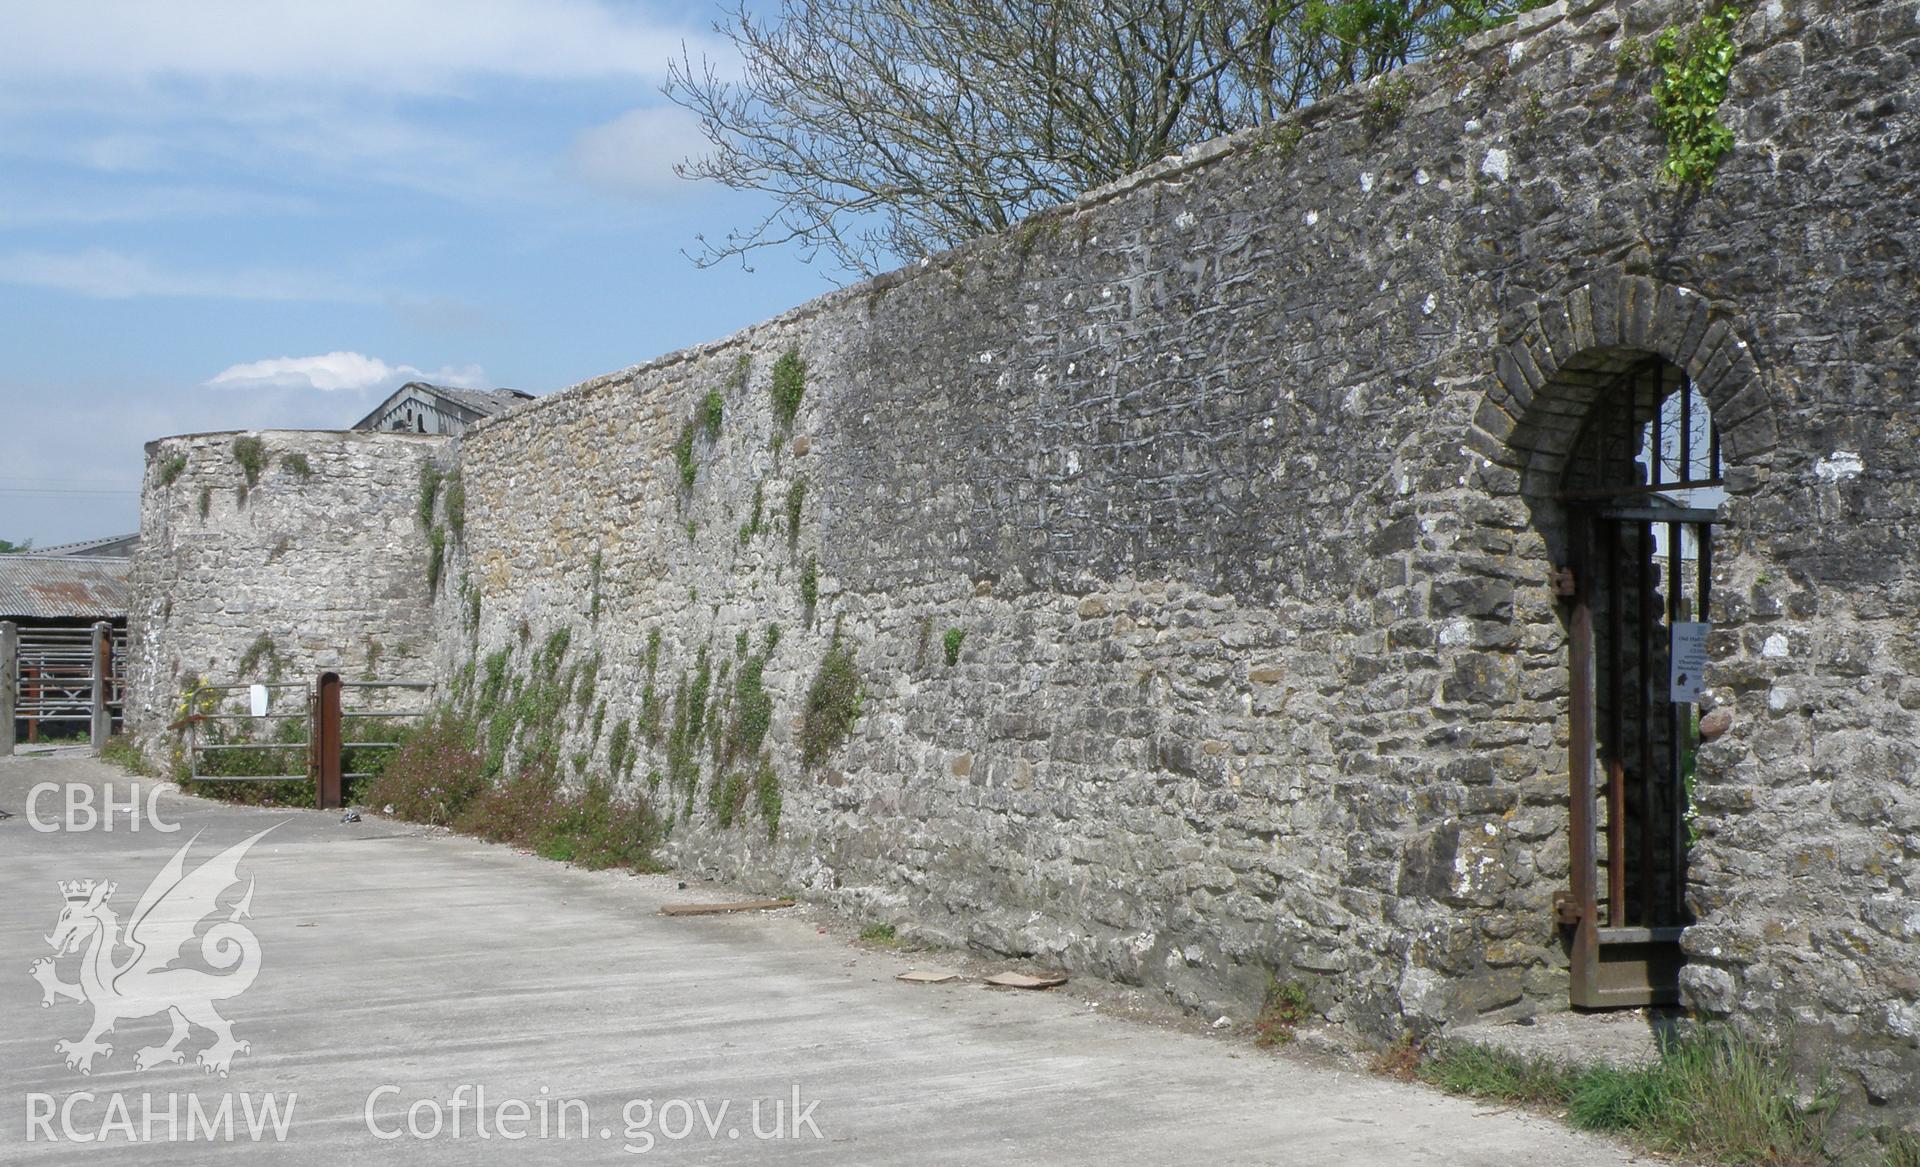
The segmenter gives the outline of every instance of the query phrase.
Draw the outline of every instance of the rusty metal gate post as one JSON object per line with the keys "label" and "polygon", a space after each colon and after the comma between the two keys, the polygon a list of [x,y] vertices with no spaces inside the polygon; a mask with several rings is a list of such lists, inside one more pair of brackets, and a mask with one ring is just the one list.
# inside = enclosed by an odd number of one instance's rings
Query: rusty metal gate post
{"label": "rusty metal gate post", "polygon": [[337,672],[322,673],[315,691],[310,737],[312,744],[312,765],[316,777],[317,806],[321,809],[340,808],[344,803],[342,772],[342,751],[341,678]]}
{"label": "rusty metal gate post", "polygon": [[101,621],[92,626],[92,653],[90,742],[92,754],[99,755],[111,734],[112,720],[108,699],[111,680],[112,626],[107,622]]}
{"label": "rusty metal gate post", "polygon": [[15,698],[18,680],[18,628],[13,622],[0,622],[0,758],[14,754],[15,738]]}

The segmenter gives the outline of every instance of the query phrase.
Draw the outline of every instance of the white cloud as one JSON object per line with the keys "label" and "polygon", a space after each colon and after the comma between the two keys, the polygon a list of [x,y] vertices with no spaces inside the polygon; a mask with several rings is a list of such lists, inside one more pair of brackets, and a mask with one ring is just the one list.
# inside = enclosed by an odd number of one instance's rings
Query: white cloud
{"label": "white cloud", "polygon": [[220,273],[176,271],[158,267],[146,259],[103,248],[92,248],[72,253],[20,252],[0,256],[0,282],[65,291],[97,299],[119,299],[150,296],[283,301],[377,302],[378,297],[365,292],[288,273],[263,270],[248,270]]}
{"label": "white cloud", "polygon": [[373,389],[390,389],[410,380],[424,380],[447,386],[472,388],[486,385],[485,371],[476,365],[447,367],[430,373],[409,365],[391,365],[379,358],[348,351],[337,351],[318,356],[272,358],[232,365],[204,383],[207,387],[257,389],[303,389],[358,392]]}
{"label": "white cloud", "polygon": [[699,31],[654,18],[641,6],[584,0],[329,0],[324,3],[282,3],[265,0],[173,0],[164,4],[101,0],[7,4],[7,35],[0,39],[0,75],[17,84],[57,79],[90,84],[157,86],[186,82],[258,82],[281,88],[379,90],[391,93],[440,93],[482,75],[542,81],[620,79],[659,80],[683,41],[703,41]]}
{"label": "white cloud", "polygon": [[572,172],[593,185],[619,194],[647,196],[693,190],[693,184],[676,176],[673,165],[711,149],[695,115],[677,106],[635,108],[612,121],[581,132],[575,139],[570,158]]}

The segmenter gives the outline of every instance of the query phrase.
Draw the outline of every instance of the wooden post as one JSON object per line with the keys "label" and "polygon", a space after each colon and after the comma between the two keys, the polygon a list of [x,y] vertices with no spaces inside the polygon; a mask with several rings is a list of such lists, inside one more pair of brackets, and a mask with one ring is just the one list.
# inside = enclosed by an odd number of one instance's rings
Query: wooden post
{"label": "wooden post", "polygon": [[18,678],[18,630],[16,624],[10,622],[0,622],[0,757],[13,755],[15,743],[15,700]]}
{"label": "wooden post", "polygon": [[[1569,725],[1569,804],[1570,898],[1577,913],[1569,953],[1569,1003],[1577,1007],[1603,1005],[1598,982],[1598,895],[1596,862],[1593,620],[1591,606],[1593,584],[1592,525],[1585,512],[1575,511],[1569,518],[1574,588],[1569,631]],[[1609,904],[1609,912],[1620,912],[1617,904]]]}
{"label": "wooden post", "polygon": [[315,704],[309,732],[313,750],[313,761],[316,777],[317,806],[321,809],[339,808],[344,804],[342,761],[341,679],[338,673],[328,672],[321,675],[315,693]]}
{"label": "wooden post", "polygon": [[112,627],[107,621],[94,623],[92,630],[92,679],[90,741],[92,753],[98,757],[111,734],[112,719],[108,701],[111,682]]}

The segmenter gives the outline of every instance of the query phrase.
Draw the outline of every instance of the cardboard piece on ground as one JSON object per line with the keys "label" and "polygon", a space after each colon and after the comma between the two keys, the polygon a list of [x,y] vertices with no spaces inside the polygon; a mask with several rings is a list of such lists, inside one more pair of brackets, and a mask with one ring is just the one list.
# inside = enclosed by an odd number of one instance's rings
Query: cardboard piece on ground
{"label": "cardboard piece on ground", "polygon": [[793,906],[795,901],[791,899],[768,899],[723,903],[677,903],[664,905],[660,911],[663,916],[690,916],[720,914],[747,911],[774,910]]}
{"label": "cardboard piece on ground", "polygon": [[896,979],[912,983],[931,984],[943,983],[959,979],[959,974],[949,971],[934,969],[923,969],[921,970],[911,970],[897,975]]}
{"label": "cardboard piece on ground", "polygon": [[1066,983],[1068,977],[1064,974],[1050,974],[1036,976],[1015,972],[1003,972],[987,978],[984,983],[992,986],[1027,989],[1046,989]]}

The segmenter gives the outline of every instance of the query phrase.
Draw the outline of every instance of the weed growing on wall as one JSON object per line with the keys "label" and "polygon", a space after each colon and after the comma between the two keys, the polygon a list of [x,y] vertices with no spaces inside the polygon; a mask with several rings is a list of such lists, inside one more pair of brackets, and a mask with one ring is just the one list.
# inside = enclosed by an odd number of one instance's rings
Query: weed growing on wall
{"label": "weed growing on wall", "polygon": [[708,441],[717,440],[722,427],[724,415],[724,398],[718,390],[707,392],[702,404],[701,417]]}
{"label": "weed growing on wall", "polygon": [[430,460],[422,463],[417,498],[417,516],[422,527],[432,527],[436,504],[444,476],[440,468]]}
{"label": "weed growing on wall", "polygon": [[1661,72],[1653,87],[1656,124],[1665,135],[1669,152],[1662,166],[1662,174],[1681,186],[1709,186],[1713,182],[1719,161],[1734,146],[1733,132],[1719,118],[1719,110],[1727,95],[1731,70],[1738,51],[1731,34],[1741,15],[1739,9],[1725,4],[1708,13],[1689,29],[1669,28],[1656,39],[1652,58]]}
{"label": "weed growing on wall", "polygon": [[730,704],[730,718],[724,736],[723,762],[729,764],[758,754],[772,723],[773,699],[765,689],[763,678],[767,657],[757,654],[745,658],[735,676]]}
{"label": "weed growing on wall", "polygon": [[825,654],[807,693],[802,722],[802,762],[808,766],[819,765],[848,739],[861,711],[863,694],[853,651],[836,635]]}
{"label": "weed growing on wall", "polygon": [[310,461],[304,452],[292,451],[281,454],[280,461],[282,467],[303,481],[310,479],[313,472]]}
{"label": "weed growing on wall", "polygon": [[754,778],[753,788],[754,796],[767,831],[767,836],[770,841],[776,838],[783,805],[783,800],[777,776],[771,758],[763,754]]}
{"label": "weed growing on wall", "polygon": [[596,652],[592,659],[582,667],[576,681],[573,699],[577,709],[574,719],[575,729],[584,726],[593,706],[597,691],[599,675],[603,661],[602,655]]}
{"label": "weed growing on wall", "polygon": [[817,557],[809,557],[802,570],[800,585],[800,596],[809,614],[817,604],[819,593],[819,578]]}
{"label": "weed growing on wall", "polygon": [[1394,75],[1384,75],[1373,83],[1362,111],[1362,122],[1369,138],[1377,137],[1399,124],[1411,103],[1413,92],[1413,81]]}
{"label": "weed growing on wall", "polygon": [[465,520],[466,498],[462,473],[457,468],[445,479],[443,510],[447,526],[456,541],[463,541]]}
{"label": "weed growing on wall", "polygon": [[159,483],[163,486],[170,486],[178,480],[188,467],[188,459],[185,454],[176,452],[168,457],[160,464],[158,476]]}
{"label": "weed growing on wall", "polygon": [[627,719],[623,718],[613,727],[608,747],[608,765],[610,770],[617,774],[623,773],[628,769],[630,762],[631,725]]}
{"label": "weed growing on wall", "polygon": [[743,528],[742,540],[743,544],[752,536],[756,535],[762,530],[764,507],[764,481],[756,481],[749,519]]}
{"label": "weed growing on wall", "polygon": [[235,439],[231,446],[236,462],[240,465],[247,489],[256,486],[267,465],[268,459],[263,440],[250,434]]}
{"label": "weed growing on wall", "polygon": [[209,516],[212,498],[212,488],[208,486],[203,486],[199,497],[197,506],[198,516],[204,520]]}
{"label": "weed growing on wall", "polygon": [[429,529],[428,540],[428,550],[427,579],[430,593],[436,593],[445,566],[446,544],[445,532],[437,525]]}
{"label": "weed growing on wall", "polygon": [[942,638],[946,661],[949,667],[957,665],[962,645],[966,635],[965,630],[957,627],[949,627]]}
{"label": "weed growing on wall", "polygon": [[719,826],[730,829],[736,816],[744,806],[750,792],[748,780],[738,773],[728,772],[724,774],[717,774],[709,789],[709,808]]}
{"label": "weed growing on wall", "polygon": [[[691,488],[695,481],[698,469],[695,453],[695,441],[699,428],[698,419],[690,419],[682,428],[681,433],[672,448],[682,487]],[[693,523],[689,521],[689,539],[694,535]]]}
{"label": "weed growing on wall", "polygon": [[676,688],[671,726],[666,735],[667,768],[666,776],[672,790],[685,799],[689,811],[701,776],[701,765],[697,750],[707,731],[708,703],[713,673],[707,650],[703,645],[697,654],[695,667],[691,677],[683,672]]}
{"label": "weed growing on wall", "polygon": [[806,478],[796,477],[789,487],[785,505],[787,539],[790,547],[796,542],[798,537],[801,512],[807,488]]}
{"label": "weed growing on wall", "polygon": [[771,392],[773,413],[777,429],[791,429],[806,390],[806,365],[796,349],[789,349],[776,360],[772,371]]}

